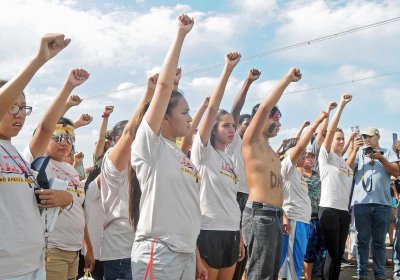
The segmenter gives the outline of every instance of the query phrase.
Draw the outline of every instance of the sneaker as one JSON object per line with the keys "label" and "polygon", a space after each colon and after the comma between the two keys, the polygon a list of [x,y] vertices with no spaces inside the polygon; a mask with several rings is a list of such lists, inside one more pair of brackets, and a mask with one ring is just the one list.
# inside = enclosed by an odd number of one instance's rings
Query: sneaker
{"label": "sneaker", "polygon": [[393,280],[400,280],[400,271],[398,271],[394,273],[393,276]]}
{"label": "sneaker", "polygon": [[351,261],[348,260],[343,257],[341,258],[341,262],[342,264],[351,265],[352,264]]}

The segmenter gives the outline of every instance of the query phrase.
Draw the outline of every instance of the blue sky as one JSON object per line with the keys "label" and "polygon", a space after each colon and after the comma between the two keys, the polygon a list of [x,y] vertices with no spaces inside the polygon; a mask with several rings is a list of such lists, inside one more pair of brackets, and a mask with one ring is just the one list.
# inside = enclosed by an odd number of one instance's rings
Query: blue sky
{"label": "blue sky", "polygon": [[[34,0],[26,1],[4,0],[0,12],[1,41],[0,48],[0,78],[9,79],[31,58],[36,51],[41,35],[50,32],[63,33],[73,40],[67,49],[41,69],[26,89],[27,101],[35,108],[20,134],[14,141],[18,148],[23,148],[46,107],[60,88],[70,69],[79,67],[87,69],[91,74],[91,78],[74,92],[84,99],[81,105],[67,113],[67,117],[74,119],[81,113],[88,113],[94,116],[92,124],[77,131],[77,149],[85,153],[85,166],[89,165],[104,106],[114,104],[115,110],[109,121],[110,126],[123,119],[128,120],[145,88],[140,88],[113,94],[109,92],[145,83],[148,76],[158,71],[175,31],[175,18],[182,13],[187,13],[195,18],[195,26],[185,42],[180,61],[184,73],[180,87],[185,93],[194,114],[204,97],[212,92],[222,68],[208,70],[192,75],[184,74],[198,69],[223,63],[224,53],[239,50],[244,58],[320,37],[400,16],[400,1],[393,0],[371,1],[306,1],[243,0],[199,1],[133,1],[77,0],[57,1]],[[252,106],[264,97],[291,66],[299,67],[303,73],[303,80],[288,88],[287,92],[302,90],[399,71],[400,21],[337,38],[250,60],[243,59],[236,68],[229,81],[221,107],[228,110],[249,69],[256,68],[262,71],[260,79],[254,83],[250,89],[243,113],[250,112]],[[283,138],[292,137],[304,120],[312,120],[332,101],[339,101],[341,93],[348,92],[353,93],[354,99],[345,110],[340,125],[348,136],[351,126],[357,125],[361,127],[374,126],[381,129],[381,146],[390,146],[392,132],[399,132],[399,74],[339,86],[284,95],[279,104],[283,113],[282,126],[279,136],[271,141],[272,145],[278,145]]]}

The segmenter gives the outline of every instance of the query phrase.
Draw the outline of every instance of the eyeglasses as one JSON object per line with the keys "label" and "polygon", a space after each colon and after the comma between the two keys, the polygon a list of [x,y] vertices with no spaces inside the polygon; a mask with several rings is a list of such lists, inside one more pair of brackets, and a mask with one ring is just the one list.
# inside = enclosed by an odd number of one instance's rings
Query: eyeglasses
{"label": "eyeglasses", "polygon": [[67,134],[55,134],[57,135],[53,135],[52,137],[56,143],[61,143],[64,139],[68,144],[73,145],[75,141],[75,137],[71,135]]}
{"label": "eyeglasses", "polygon": [[30,115],[32,111],[32,107],[30,106],[20,106],[13,104],[8,111],[8,113],[12,115],[17,115],[21,110],[25,116],[29,116]]}

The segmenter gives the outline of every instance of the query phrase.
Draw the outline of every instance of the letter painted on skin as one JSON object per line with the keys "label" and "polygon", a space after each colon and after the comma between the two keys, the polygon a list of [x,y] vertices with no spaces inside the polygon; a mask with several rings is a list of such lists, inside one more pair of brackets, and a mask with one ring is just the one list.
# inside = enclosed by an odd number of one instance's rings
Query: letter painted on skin
{"label": "letter painted on skin", "polygon": [[282,188],[283,183],[281,177],[276,175],[273,171],[270,171],[270,184],[272,189],[275,188]]}

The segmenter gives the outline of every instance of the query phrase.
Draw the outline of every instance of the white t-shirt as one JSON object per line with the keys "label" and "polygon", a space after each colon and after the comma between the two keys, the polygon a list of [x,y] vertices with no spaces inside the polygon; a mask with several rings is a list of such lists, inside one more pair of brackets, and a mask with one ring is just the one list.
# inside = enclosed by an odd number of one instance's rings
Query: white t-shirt
{"label": "white t-shirt", "polygon": [[299,221],[305,223],[309,223],[311,218],[311,203],[310,199],[308,195],[308,185],[305,179],[302,175],[293,164],[290,158],[289,154],[282,162],[281,170],[281,174],[283,179],[284,184],[283,193],[284,199],[282,207],[286,214],[288,218],[295,221]]}
{"label": "white t-shirt", "polygon": [[249,193],[248,189],[247,182],[245,175],[244,167],[244,163],[242,155],[242,139],[238,130],[237,130],[234,137],[233,142],[226,147],[225,152],[231,157],[234,164],[238,173],[240,179],[239,184],[239,188],[238,192],[244,193],[248,194]]}
{"label": "white t-shirt", "polygon": [[319,154],[319,166],[321,182],[321,193],[320,206],[338,209],[348,211],[348,207],[353,177],[353,171],[347,164],[344,159],[332,152],[328,153],[323,144]]}
{"label": "white t-shirt", "polygon": [[34,194],[34,184],[31,178],[26,179],[23,170],[31,175],[30,164],[24,161],[10,141],[0,140],[0,228],[0,279],[6,278],[29,273],[38,269],[43,266],[44,228]]}
{"label": "white t-shirt", "polygon": [[103,237],[101,251],[101,261],[130,258],[134,237],[134,230],[129,220],[129,187],[128,164],[123,171],[119,172],[109,158],[110,153],[114,148],[110,148],[104,156],[101,171],[101,197],[106,217],[104,223]]}
{"label": "white t-shirt", "polygon": [[[63,162],[59,162],[51,159],[46,169],[46,174],[48,178],[56,178],[68,182],[67,191],[73,196],[73,205],[71,209],[67,208],[60,213],[55,224],[53,231],[49,233],[48,246],[50,248],[56,248],[68,251],[78,251],[82,248],[84,233],[85,222],[84,211],[82,205],[85,199],[85,193],[80,181],[78,172],[70,164]],[[33,158],[29,146],[24,149],[23,155],[28,162],[33,162]]]}
{"label": "white t-shirt", "polygon": [[102,203],[101,198],[100,190],[98,188],[97,179],[94,179],[89,185],[86,193],[86,197],[84,207],[85,214],[88,231],[93,249],[94,256],[96,260],[100,260],[100,251],[102,243],[103,231],[103,225],[106,217]]}
{"label": "white t-shirt", "polygon": [[201,180],[200,203],[202,217],[201,230],[208,230],[236,231],[240,229],[240,220],[241,212],[236,198],[239,187],[239,177],[232,160],[225,152],[216,150],[209,141],[206,147],[203,144],[198,133],[193,141],[191,157],[193,162],[200,171]]}
{"label": "white t-shirt", "polygon": [[136,137],[132,147],[132,164],[135,168],[142,192],[140,203],[140,216],[136,233],[136,240],[155,238],[165,243],[172,251],[177,252],[194,253],[197,239],[200,229],[201,215],[199,201],[199,193],[200,185],[198,172],[190,160],[174,143],[163,137],[155,134],[148,124],[145,117],[138,129]]}

